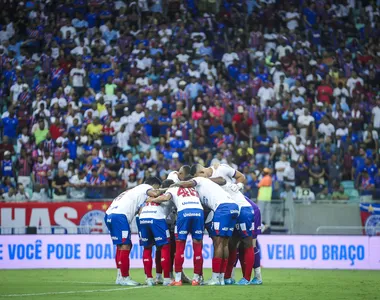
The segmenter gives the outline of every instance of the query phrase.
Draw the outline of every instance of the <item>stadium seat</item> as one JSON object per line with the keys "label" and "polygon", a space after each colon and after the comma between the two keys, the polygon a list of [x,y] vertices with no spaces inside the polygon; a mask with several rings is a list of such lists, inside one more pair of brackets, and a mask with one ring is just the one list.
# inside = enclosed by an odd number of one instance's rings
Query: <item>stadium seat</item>
{"label": "stadium seat", "polygon": [[354,181],[342,181],[341,183],[345,190],[350,189],[354,189]]}

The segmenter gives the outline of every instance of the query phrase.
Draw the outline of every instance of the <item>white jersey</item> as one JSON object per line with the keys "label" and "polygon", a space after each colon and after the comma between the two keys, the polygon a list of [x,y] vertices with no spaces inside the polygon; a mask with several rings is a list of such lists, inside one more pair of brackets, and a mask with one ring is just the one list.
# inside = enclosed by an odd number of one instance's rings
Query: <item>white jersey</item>
{"label": "white jersey", "polygon": [[130,190],[124,192],[114,199],[109,207],[106,212],[107,215],[114,214],[122,214],[126,215],[129,223],[131,223],[137,212],[139,208],[144,203],[147,198],[147,192],[154,188],[150,185],[146,184],[142,184]]}
{"label": "white jersey", "polygon": [[239,211],[242,207],[251,207],[251,206],[240,191],[235,191],[237,192],[232,191],[230,187],[234,182],[234,177],[236,173],[236,170],[226,164],[219,164],[221,165],[211,167],[213,171],[211,178],[221,177],[226,180],[226,184],[221,187],[235,200],[239,207]]}
{"label": "white jersey", "polygon": [[237,204],[232,198],[231,198],[229,194],[225,192],[223,188],[222,188],[217,184],[211,181],[210,179],[201,177],[197,177],[192,179],[196,182],[195,188],[199,195],[200,200],[203,205],[209,208],[214,211],[217,209],[220,204],[229,203]]}
{"label": "white jersey", "polygon": [[139,216],[140,221],[141,220],[146,219],[166,219],[169,214],[171,210],[171,203],[167,202],[159,204],[155,203],[146,203],[144,207],[143,207]]}
{"label": "white jersey", "polygon": [[170,172],[167,178],[167,180],[173,180],[175,184],[176,183],[181,181],[180,180],[178,176],[178,172],[177,171],[174,171]]}
{"label": "white jersey", "polygon": [[171,195],[171,200],[177,208],[177,212],[187,209],[202,209],[203,211],[203,208],[200,201],[199,196],[195,188],[188,188],[172,187],[174,188],[169,188],[166,192],[166,193]]}

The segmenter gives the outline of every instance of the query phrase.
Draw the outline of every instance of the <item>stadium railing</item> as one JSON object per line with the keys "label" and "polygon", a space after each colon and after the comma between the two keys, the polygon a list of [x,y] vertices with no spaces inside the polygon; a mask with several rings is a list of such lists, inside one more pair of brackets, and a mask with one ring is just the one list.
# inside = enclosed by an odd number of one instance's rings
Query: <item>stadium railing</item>
{"label": "stadium railing", "polygon": [[369,232],[373,233],[371,235],[377,236],[380,235],[380,228],[377,226],[319,226],[316,230],[316,234],[319,235],[334,235],[338,233],[340,235],[356,235],[362,233]]}

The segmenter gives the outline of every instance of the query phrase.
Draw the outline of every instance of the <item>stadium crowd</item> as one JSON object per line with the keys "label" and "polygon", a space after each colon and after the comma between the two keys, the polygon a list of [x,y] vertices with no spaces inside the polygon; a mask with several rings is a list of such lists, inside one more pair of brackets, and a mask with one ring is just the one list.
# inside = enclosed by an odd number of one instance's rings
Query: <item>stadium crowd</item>
{"label": "stadium crowd", "polygon": [[150,176],[158,176],[164,179],[171,170],[178,170],[183,163],[208,165],[222,162],[242,171],[246,177],[245,194],[251,198],[257,198],[257,186],[265,166],[272,169],[274,199],[294,190],[294,197],[308,202],[326,198],[341,200],[349,199],[341,181],[352,181],[362,197],[380,197],[379,145],[380,119],[380,28],[379,1],[331,0],[306,1],[244,0],[140,0],[136,1],[76,0],[21,1],[3,0],[0,4],[1,11],[0,38],[0,101],[3,135],[0,148],[2,198],[6,201],[81,199],[86,198],[114,198],[122,189],[134,187]]}

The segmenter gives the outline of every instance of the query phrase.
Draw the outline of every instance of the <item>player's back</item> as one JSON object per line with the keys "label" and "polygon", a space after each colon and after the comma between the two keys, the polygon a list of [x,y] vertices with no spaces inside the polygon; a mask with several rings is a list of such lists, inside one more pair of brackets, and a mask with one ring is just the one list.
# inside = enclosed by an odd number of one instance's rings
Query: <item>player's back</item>
{"label": "player's back", "polygon": [[171,199],[174,204],[177,208],[177,212],[187,209],[202,209],[203,211],[203,208],[200,201],[198,193],[195,188],[189,188],[176,187],[172,188],[169,188],[166,192],[166,193],[170,193],[172,197]]}
{"label": "player's back", "polygon": [[140,220],[145,219],[166,219],[170,212],[171,204],[168,202],[159,204],[152,202],[150,203],[145,203],[145,204],[142,208],[141,212],[139,216]]}
{"label": "player's back", "polygon": [[105,214],[123,214],[127,216],[128,222],[131,222],[135,215],[139,207],[146,201],[148,189],[149,190],[154,188],[150,185],[146,184],[142,184],[130,190],[124,192],[115,198],[107,210]]}
{"label": "player's back", "polygon": [[244,207],[249,207],[250,205],[246,200],[243,194],[239,191],[234,191],[230,188],[233,183],[236,170],[229,166],[225,164],[221,164],[212,167],[213,171],[211,178],[214,178],[221,177],[226,180],[226,184],[221,187],[236,201],[236,202],[239,206],[239,208]]}
{"label": "player's back", "polygon": [[220,164],[211,167],[213,171],[211,178],[221,177],[226,180],[226,183],[229,184],[234,183],[234,178],[236,171],[236,170],[226,164]]}
{"label": "player's back", "polygon": [[167,180],[171,180],[175,183],[181,182],[180,181],[180,180],[178,176],[178,172],[177,171],[173,171],[169,173],[167,179]]}
{"label": "player's back", "polygon": [[230,196],[226,191],[217,184],[207,178],[201,177],[197,177],[193,179],[197,184],[195,187],[199,195],[201,203],[215,211],[220,204],[227,203],[236,203]]}

